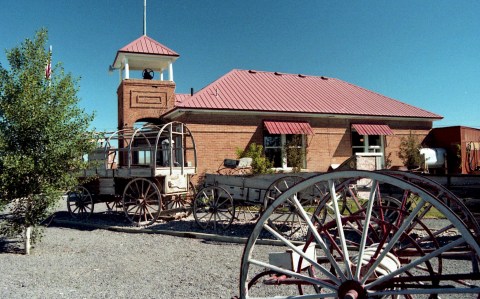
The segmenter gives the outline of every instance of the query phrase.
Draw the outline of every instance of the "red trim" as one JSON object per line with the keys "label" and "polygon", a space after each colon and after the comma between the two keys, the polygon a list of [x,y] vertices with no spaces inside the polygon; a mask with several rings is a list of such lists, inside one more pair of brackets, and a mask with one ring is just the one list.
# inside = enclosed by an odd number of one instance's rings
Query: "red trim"
{"label": "red trim", "polygon": [[382,124],[352,124],[352,128],[356,130],[360,135],[394,135],[393,131],[391,129],[388,125]]}
{"label": "red trim", "polygon": [[301,134],[314,135],[313,130],[308,122],[299,122],[277,121],[264,121],[264,125],[267,131],[271,134]]}

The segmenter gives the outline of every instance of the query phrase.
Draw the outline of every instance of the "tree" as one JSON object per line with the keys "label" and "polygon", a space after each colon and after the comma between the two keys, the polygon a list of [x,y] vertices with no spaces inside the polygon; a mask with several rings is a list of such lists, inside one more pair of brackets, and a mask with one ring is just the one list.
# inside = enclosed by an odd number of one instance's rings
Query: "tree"
{"label": "tree", "polygon": [[416,136],[410,132],[408,136],[401,138],[400,146],[398,154],[398,157],[402,160],[404,164],[408,169],[412,169],[417,168],[421,165],[422,161],[422,157],[420,151],[421,145]]}
{"label": "tree", "polygon": [[23,236],[25,243],[25,253],[29,254],[30,246],[40,239],[41,235],[40,223],[47,218],[61,198],[62,194],[76,184],[75,172],[87,166],[81,157],[84,153],[90,151],[94,145],[89,137],[92,132],[87,131],[94,116],[86,113],[78,107],[78,80],[69,73],[65,73],[61,63],[56,64],[51,73],[51,77],[46,75],[46,66],[50,63],[51,53],[46,48],[48,37],[47,29],[41,29],[35,35],[33,40],[27,39],[19,46],[5,52],[10,66],[8,69],[0,65],[0,209],[8,207],[10,215],[0,226],[0,232],[5,236]]}

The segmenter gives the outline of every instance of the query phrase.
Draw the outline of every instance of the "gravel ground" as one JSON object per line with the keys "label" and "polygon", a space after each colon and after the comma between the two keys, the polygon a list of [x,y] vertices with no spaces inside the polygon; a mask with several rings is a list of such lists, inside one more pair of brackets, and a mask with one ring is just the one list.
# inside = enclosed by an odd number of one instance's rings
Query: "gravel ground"
{"label": "gravel ground", "polygon": [[99,229],[90,230],[64,227],[49,227],[43,240],[33,251],[31,256],[6,253],[0,254],[1,275],[0,282],[0,298],[190,298],[229,298],[237,294],[239,269],[243,246],[235,244],[208,242],[196,239],[175,237],[157,234],[132,234],[115,232]]}
{"label": "gravel ground", "polygon": [[[110,231],[99,227],[106,225],[121,228],[130,226],[121,216],[96,214],[84,224],[92,224],[101,225],[95,227],[72,223],[66,211],[60,209],[55,215],[54,221],[46,228],[44,238],[32,251],[31,256],[25,256],[18,251],[24,245],[15,240],[0,240],[0,298],[199,298],[230,298],[238,293],[238,280],[244,244],[171,236],[163,234],[143,233],[141,229],[129,228],[133,233]],[[197,227],[192,216],[182,220],[159,223],[148,228],[149,233],[158,230],[182,232],[205,232]],[[237,230],[236,236],[248,236],[253,224],[236,224],[225,235]]]}

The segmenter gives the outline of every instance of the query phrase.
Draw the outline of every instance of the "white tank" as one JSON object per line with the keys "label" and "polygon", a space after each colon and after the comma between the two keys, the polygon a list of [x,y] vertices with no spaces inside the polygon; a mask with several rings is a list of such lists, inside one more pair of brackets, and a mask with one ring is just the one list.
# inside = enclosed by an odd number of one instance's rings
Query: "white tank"
{"label": "white tank", "polygon": [[420,148],[420,153],[425,156],[425,161],[428,167],[431,168],[440,168],[445,166],[446,152],[446,150],[442,148],[422,148],[421,150]]}

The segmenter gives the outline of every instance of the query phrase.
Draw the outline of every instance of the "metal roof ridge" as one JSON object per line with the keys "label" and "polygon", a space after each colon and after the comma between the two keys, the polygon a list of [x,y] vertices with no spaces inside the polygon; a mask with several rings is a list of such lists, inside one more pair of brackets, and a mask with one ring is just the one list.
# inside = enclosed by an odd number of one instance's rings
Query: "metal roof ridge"
{"label": "metal roof ridge", "polygon": [[262,73],[264,74],[281,75],[296,77],[303,78],[313,78],[326,80],[331,79],[336,79],[334,78],[321,75],[321,76],[316,75],[312,75],[300,73],[292,73],[277,71],[268,71],[252,69],[247,70],[245,69],[234,69],[231,71],[247,72],[251,74]]}

